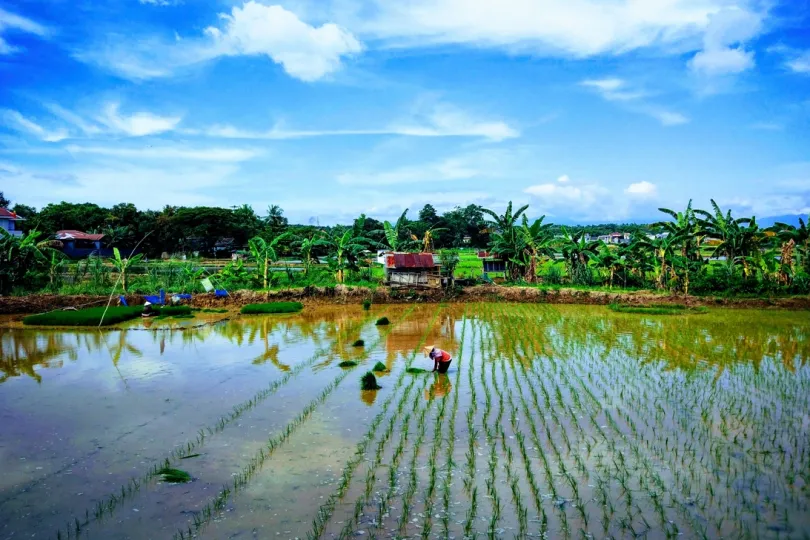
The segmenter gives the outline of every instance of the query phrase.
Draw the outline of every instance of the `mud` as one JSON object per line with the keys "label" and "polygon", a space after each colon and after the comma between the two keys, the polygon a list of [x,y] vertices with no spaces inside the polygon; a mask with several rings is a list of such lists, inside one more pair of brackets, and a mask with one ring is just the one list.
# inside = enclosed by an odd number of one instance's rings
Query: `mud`
{"label": "mud", "polygon": [[[681,295],[664,295],[646,291],[616,293],[573,289],[548,290],[529,287],[484,286],[466,287],[448,291],[437,289],[410,290],[381,287],[374,289],[339,285],[335,287],[310,287],[264,292],[248,290],[232,291],[228,297],[220,298],[211,293],[195,294],[191,302],[192,307],[208,308],[217,307],[239,307],[250,303],[297,300],[307,305],[350,304],[361,303],[367,299],[380,304],[460,302],[499,302],[604,305],[615,303],[635,305],[664,304],[668,303],[710,307],[803,310],[810,309],[810,296],[777,297],[771,298],[730,298]],[[104,296],[35,294],[21,297],[0,297],[0,314],[29,314],[70,307],[87,307],[104,305],[109,299]],[[126,295],[127,302],[131,305],[143,304],[142,295]],[[112,302],[117,303],[117,295]]]}

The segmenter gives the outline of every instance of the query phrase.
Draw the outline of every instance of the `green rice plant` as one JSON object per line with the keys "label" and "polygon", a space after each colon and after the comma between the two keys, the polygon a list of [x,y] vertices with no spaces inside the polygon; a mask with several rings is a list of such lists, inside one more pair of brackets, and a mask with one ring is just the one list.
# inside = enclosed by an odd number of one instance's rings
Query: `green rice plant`
{"label": "green rice plant", "polygon": [[378,318],[375,324],[378,326],[382,326],[389,325],[390,323],[389,319],[385,316]]}
{"label": "green rice plant", "polygon": [[353,347],[362,347],[365,345],[365,341],[362,339],[356,339],[352,344]]}
{"label": "green rice plant", "polygon": [[157,473],[164,482],[173,483],[185,483],[191,481],[191,475],[185,471],[179,469],[168,467],[163,467]]}
{"label": "green rice plant", "polygon": [[343,368],[347,368],[354,367],[358,365],[358,362],[350,360],[346,360],[348,361],[343,361],[338,364],[339,367]]}
{"label": "green rice plant", "polygon": [[371,371],[378,372],[383,372],[387,371],[387,366],[383,363],[378,361],[374,366]]}
{"label": "green rice plant", "polygon": [[372,303],[370,299],[365,299],[367,300],[364,300],[362,305],[364,310],[369,311],[372,305]]}
{"label": "green rice plant", "polygon": [[641,306],[631,305],[609,304],[609,309],[615,312],[621,313],[659,315],[699,314],[707,313],[708,309],[704,307],[690,307],[676,304],[672,305],[668,304],[640,305]]}
{"label": "green rice plant", "polygon": [[429,371],[421,368],[409,367],[407,368],[406,368],[405,372],[409,374],[423,374],[431,372]]}
{"label": "green rice plant", "polygon": [[28,325],[61,326],[87,326],[91,327],[112,325],[134,319],[141,315],[143,308],[139,306],[126,307],[121,305],[107,308],[101,307],[87,308],[73,311],[61,310],[23,317],[23,324]]}
{"label": "green rice plant", "polygon": [[240,313],[245,315],[254,314],[274,314],[293,313],[301,311],[304,305],[299,302],[270,302],[272,303],[248,304],[241,308]]}
{"label": "green rice plant", "polygon": [[361,390],[377,390],[381,388],[378,384],[375,376],[373,372],[369,371],[364,374],[361,379]]}
{"label": "green rice plant", "polygon": [[201,312],[206,313],[226,313],[230,310],[226,309],[224,309],[206,308],[201,310]]}

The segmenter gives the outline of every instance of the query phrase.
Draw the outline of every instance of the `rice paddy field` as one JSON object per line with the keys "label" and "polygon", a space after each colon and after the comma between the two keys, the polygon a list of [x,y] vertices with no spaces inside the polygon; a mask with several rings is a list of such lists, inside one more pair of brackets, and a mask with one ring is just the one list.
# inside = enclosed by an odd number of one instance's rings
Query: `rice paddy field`
{"label": "rice paddy field", "polygon": [[[0,334],[0,539],[274,538],[809,538],[810,534],[810,320],[807,312],[723,310],[665,315],[615,312],[600,306],[471,304],[309,307],[300,313],[242,316],[226,313],[198,313],[193,320],[133,321],[106,330],[52,329],[7,325]],[[446,375],[418,372],[433,366],[421,353],[427,344],[450,351],[454,359]],[[379,390],[361,390],[360,379],[373,369]]]}

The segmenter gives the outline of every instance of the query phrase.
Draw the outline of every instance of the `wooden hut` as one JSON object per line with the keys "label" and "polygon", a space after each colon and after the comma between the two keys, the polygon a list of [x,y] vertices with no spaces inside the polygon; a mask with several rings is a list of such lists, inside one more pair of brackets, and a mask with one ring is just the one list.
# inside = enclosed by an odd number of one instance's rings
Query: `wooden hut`
{"label": "wooden hut", "polygon": [[432,288],[439,288],[441,285],[440,264],[432,253],[385,253],[384,258],[384,266],[387,285],[394,287],[404,287],[415,288],[419,287]]}

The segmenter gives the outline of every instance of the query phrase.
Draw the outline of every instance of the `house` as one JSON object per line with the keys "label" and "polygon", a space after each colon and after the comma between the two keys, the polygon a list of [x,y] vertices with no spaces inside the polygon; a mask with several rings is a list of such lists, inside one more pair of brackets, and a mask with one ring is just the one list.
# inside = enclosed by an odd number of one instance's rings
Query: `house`
{"label": "house", "polygon": [[597,237],[597,239],[607,244],[629,244],[631,237],[630,233],[624,232],[615,232],[607,235],[602,235]]}
{"label": "house", "polygon": [[383,266],[385,271],[386,282],[389,286],[398,287],[426,287],[437,288],[441,286],[440,263],[436,255],[429,253],[394,253],[385,253]]}
{"label": "house", "polygon": [[22,237],[24,233],[18,227],[17,223],[24,220],[24,218],[20,217],[15,213],[5,208],[0,207],[0,228],[8,232],[11,236]]}
{"label": "house", "polygon": [[488,251],[481,250],[477,252],[478,258],[482,260],[483,267],[483,271],[485,274],[494,273],[502,273],[506,271],[505,261]]}
{"label": "house", "polygon": [[56,233],[55,238],[63,243],[62,251],[69,257],[74,258],[84,258],[90,256],[96,256],[107,257],[113,254],[112,249],[103,247],[103,242],[104,234],[95,234],[74,230],[61,230]]}

